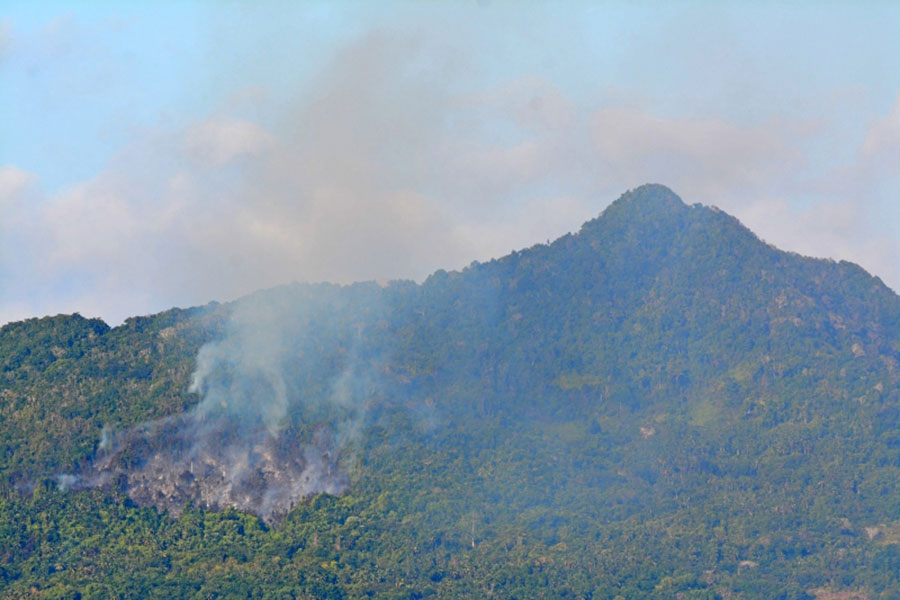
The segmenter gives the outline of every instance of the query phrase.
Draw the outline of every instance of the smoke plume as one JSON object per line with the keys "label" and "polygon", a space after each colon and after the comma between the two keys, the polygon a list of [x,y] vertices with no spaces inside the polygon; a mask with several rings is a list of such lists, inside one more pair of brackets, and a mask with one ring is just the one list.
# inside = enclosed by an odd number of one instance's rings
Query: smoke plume
{"label": "smoke plume", "polygon": [[80,475],[77,482],[68,475],[58,481],[62,487],[120,486],[136,503],[177,514],[188,504],[213,509],[232,507],[255,514],[270,522],[278,519],[302,498],[322,492],[336,495],[346,490],[373,391],[372,378],[374,359],[361,357],[361,328],[346,317],[354,311],[337,310],[341,301],[338,286],[298,286],[290,289],[256,294],[235,304],[225,336],[200,348],[189,391],[199,395],[201,400],[191,411],[117,432],[105,429],[90,471]]}

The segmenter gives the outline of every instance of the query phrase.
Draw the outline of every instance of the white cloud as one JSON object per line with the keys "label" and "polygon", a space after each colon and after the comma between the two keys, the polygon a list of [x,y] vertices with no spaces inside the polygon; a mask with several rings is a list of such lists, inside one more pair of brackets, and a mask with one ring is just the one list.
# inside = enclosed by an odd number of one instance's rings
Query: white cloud
{"label": "white cloud", "polygon": [[258,154],[272,147],[275,142],[274,138],[257,125],[252,122],[218,118],[206,120],[191,127],[185,134],[185,150],[187,155],[212,166],[220,166],[239,157]]}
{"label": "white cloud", "polygon": [[861,144],[857,146],[854,161],[813,177],[806,174],[806,180],[770,181],[764,193],[741,196],[736,192],[723,205],[763,238],[779,247],[808,255],[856,262],[896,290],[900,292],[900,267],[894,259],[900,252],[896,227],[900,219],[900,205],[896,200],[900,174],[897,170],[900,159],[900,96],[886,115],[872,119]]}
{"label": "white cloud", "polygon": [[0,167],[0,216],[4,214],[5,209],[10,208],[21,196],[28,186],[35,182],[36,178],[33,174],[12,165],[4,165]]}
{"label": "white cloud", "polygon": [[866,225],[866,207],[849,199],[835,200],[822,200],[814,205],[806,207],[798,207],[781,198],[762,196],[737,207],[734,213],[747,226],[767,241],[781,248],[797,252],[804,255],[850,261],[859,264],[871,273],[880,277],[896,290],[900,281],[900,275],[894,259],[899,250],[896,239],[876,233]]}
{"label": "white cloud", "polygon": [[468,220],[456,226],[455,233],[468,251],[470,260],[484,261],[493,258],[540,243],[546,243],[570,232],[578,230],[585,218],[593,209],[591,200],[581,197],[555,196],[557,197],[534,197],[523,201],[515,212],[507,218],[500,221],[490,221]]}
{"label": "white cloud", "polygon": [[[55,292],[70,311],[93,307],[114,323],[129,315],[216,299],[227,300],[257,289],[293,280],[328,280],[344,282],[377,278],[423,277],[438,266],[461,266],[469,256],[452,233],[453,212],[420,185],[440,161],[434,160],[441,135],[440,114],[448,98],[441,85],[419,87],[418,79],[393,70],[410,51],[414,57],[418,41],[375,36],[339,55],[332,69],[324,69],[311,95],[300,98],[283,113],[277,137],[254,122],[217,115],[180,130],[149,132],[122,149],[105,171],[32,207],[30,221],[37,225],[32,238],[41,240],[34,250],[9,259],[27,262],[47,280],[68,280],[76,283]],[[41,283],[20,276],[19,294],[38,288]]]}
{"label": "white cloud", "polygon": [[862,145],[861,152],[863,159],[870,161],[883,158],[887,153],[895,159],[900,156],[900,93],[897,98],[889,113],[884,117],[872,123]]}
{"label": "white cloud", "polygon": [[[688,202],[714,203],[738,216],[763,238],[789,250],[856,260],[883,275],[893,241],[861,235],[867,229],[861,207],[845,197],[826,197],[816,210],[799,208],[792,198],[830,188],[821,176],[805,182],[796,174],[808,172],[804,150],[817,133],[805,123],[770,120],[747,126],[723,119],[662,116],[636,103],[579,105],[546,79],[529,75],[473,91],[459,83],[467,78],[467,60],[420,37],[375,32],[346,47],[287,105],[274,109],[262,93],[253,102],[266,124],[228,113],[243,102],[230,98],[218,112],[180,130],[154,131],[134,140],[98,175],[40,202],[18,203],[30,225],[17,234],[20,246],[8,242],[0,266],[19,296],[0,296],[0,315],[22,315],[22,305],[44,312],[81,311],[117,322],[130,315],[236,297],[256,289],[294,280],[347,282],[364,279],[421,278],[437,268],[457,268],[574,231],[625,190],[649,181],[668,184]],[[871,164],[896,142],[900,102],[892,114],[875,123],[859,154]],[[32,177],[10,165],[0,169],[0,209],[29,188]],[[859,183],[861,166],[834,175],[837,189]]]}
{"label": "white cloud", "polygon": [[4,59],[11,45],[12,34],[11,31],[11,27],[7,19],[0,19],[0,62]]}
{"label": "white cloud", "polygon": [[788,175],[803,166],[803,157],[799,150],[801,139],[782,123],[772,122],[752,127],[740,126],[721,119],[685,119],[663,118],[643,110],[619,107],[598,109],[592,124],[599,162],[616,177],[638,182],[662,181],[699,201],[716,202],[718,198],[737,194],[743,195],[764,185],[783,183]]}

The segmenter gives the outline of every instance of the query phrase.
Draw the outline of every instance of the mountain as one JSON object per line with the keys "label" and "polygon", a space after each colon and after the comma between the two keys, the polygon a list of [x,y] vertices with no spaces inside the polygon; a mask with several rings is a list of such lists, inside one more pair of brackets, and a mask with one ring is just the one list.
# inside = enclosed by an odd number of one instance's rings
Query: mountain
{"label": "mountain", "polygon": [[645,185],[626,193],[574,234],[455,272],[438,271],[421,284],[288,285],[231,302],[134,318],[117,328],[77,315],[33,319],[0,328],[0,582],[7,597],[246,597],[761,598],[900,598],[900,297],[856,265],[780,252],[714,206],[688,205],[662,185]]}

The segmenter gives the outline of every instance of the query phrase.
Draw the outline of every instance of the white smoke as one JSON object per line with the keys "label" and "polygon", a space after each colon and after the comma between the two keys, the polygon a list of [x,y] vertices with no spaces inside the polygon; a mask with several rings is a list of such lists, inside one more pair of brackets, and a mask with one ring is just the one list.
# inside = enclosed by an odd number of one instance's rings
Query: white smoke
{"label": "white smoke", "polygon": [[[303,498],[318,493],[340,494],[349,484],[348,472],[354,467],[371,394],[368,365],[364,368],[355,351],[359,332],[336,318],[328,302],[305,301],[291,294],[267,293],[248,297],[234,305],[224,337],[201,347],[188,391],[200,395],[201,401],[187,413],[145,423],[117,433],[105,427],[89,474],[59,476],[60,489],[119,485],[136,502],[178,514],[188,503],[212,509],[232,507],[258,515],[268,521],[276,520]],[[313,381],[314,392],[304,389],[304,381]]]}

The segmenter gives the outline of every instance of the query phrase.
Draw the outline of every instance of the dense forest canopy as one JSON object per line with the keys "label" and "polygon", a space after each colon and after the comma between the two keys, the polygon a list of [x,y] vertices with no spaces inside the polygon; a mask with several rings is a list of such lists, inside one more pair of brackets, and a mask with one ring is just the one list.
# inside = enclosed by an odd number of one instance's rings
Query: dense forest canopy
{"label": "dense forest canopy", "polygon": [[687,204],[662,185],[646,185],[626,193],[576,233],[456,272],[438,271],[423,282],[293,285],[262,291],[234,302],[131,318],[118,328],[75,314],[12,323],[0,328],[0,580],[4,596],[54,598],[174,597],[423,598],[430,597],[575,598],[721,598],[900,597],[900,297],[855,264],[803,257],[771,247],[718,208]]}

